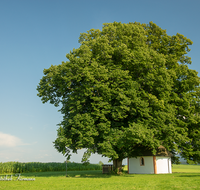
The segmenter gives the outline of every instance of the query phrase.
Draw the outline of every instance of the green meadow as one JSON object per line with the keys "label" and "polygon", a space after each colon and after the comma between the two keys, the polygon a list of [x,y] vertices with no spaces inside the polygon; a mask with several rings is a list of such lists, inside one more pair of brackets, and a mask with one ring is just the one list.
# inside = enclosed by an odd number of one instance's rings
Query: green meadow
{"label": "green meadow", "polygon": [[[173,189],[175,190],[179,189],[183,190],[188,189],[200,189],[200,165],[173,165],[173,174],[127,174],[126,170],[122,175],[102,174],[101,170],[72,171],[68,171],[67,176],[65,171],[57,172],[59,171],[49,172],[36,172],[22,173],[20,178],[35,178],[35,181],[13,181],[17,179],[14,177],[12,181],[0,181],[0,189],[12,190],[36,190],[52,190],[66,189],[73,190],[85,190],[92,189],[99,190],[112,189],[121,190],[128,189],[126,190],[135,189],[146,189],[151,190],[155,189],[157,190],[161,189],[161,190],[165,189],[169,190]],[[1,174],[0,178],[5,176],[5,174]]]}

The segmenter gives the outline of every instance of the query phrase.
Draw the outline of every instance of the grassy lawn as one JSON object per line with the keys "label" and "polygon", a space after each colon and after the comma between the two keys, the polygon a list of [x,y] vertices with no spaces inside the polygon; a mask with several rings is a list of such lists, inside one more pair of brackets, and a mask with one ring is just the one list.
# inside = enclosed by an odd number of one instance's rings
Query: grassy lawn
{"label": "grassy lawn", "polygon": [[200,173],[200,165],[173,165],[172,169],[173,173]]}
{"label": "grassy lawn", "polygon": [[[101,190],[108,189],[121,190],[128,189],[126,190],[135,189],[146,189],[150,190],[157,189],[155,190],[172,189],[200,189],[200,166],[180,165],[173,165],[173,174],[162,174],[158,175],[150,174],[128,174],[126,173],[120,176],[114,175],[102,174],[102,171],[68,171],[68,177],[65,177],[65,172],[49,172],[27,173],[23,173],[21,178],[35,178],[35,181],[0,181],[0,189],[12,190],[24,190],[22,189],[31,190],[42,190],[40,189],[49,190],[53,189],[59,190],[66,189],[73,190],[75,189],[80,190],[89,189]],[[6,175],[0,175],[1,178]]]}

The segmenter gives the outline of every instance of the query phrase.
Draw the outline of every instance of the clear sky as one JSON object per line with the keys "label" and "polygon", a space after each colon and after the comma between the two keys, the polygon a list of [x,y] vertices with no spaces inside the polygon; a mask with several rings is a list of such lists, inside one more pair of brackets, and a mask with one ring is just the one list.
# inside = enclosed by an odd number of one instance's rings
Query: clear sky
{"label": "clear sky", "polygon": [[[167,35],[174,35],[179,32],[193,41],[189,55],[192,59],[193,64],[189,67],[200,72],[199,58],[200,52],[200,0],[138,0],[103,0],[99,1],[91,0],[76,0],[72,1],[66,0],[0,0],[0,102],[0,162],[14,161],[27,162],[62,162],[66,159],[55,150],[52,143],[56,138],[57,125],[62,120],[62,116],[54,106],[50,104],[43,104],[37,94],[36,88],[43,75],[43,69],[48,68],[52,65],[57,65],[67,60],[65,56],[71,49],[79,47],[78,40],[80,34],[93,28],[98,29],[102,29],[102,24],[116,21],[124,23],[133,22],[148,23],[152,21],[162,28],[167,30]],[[91,163],[97,163],[101,160],[105,163],[109,160],[101,157],[102,156],[93,155],[90,160]],[[81,162],[82,150],[79,153],[72,156],[71,161],[77,162]]]}

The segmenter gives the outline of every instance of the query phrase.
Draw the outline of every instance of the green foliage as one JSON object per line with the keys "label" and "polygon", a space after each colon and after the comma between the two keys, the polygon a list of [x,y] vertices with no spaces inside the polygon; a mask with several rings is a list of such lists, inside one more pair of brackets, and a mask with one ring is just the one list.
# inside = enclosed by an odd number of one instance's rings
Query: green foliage
{"label": "green foliage", "polygon": [[132,23],[124,24],[115,22],[104,24],[102,30],[91,29],[86,33],[82,33],[79,39],[80,47],[72,51],[66,55],[69,61],[64,62],[60,65],[56,65],[44,70],[44,75],[37,88],[39,97],[41,97],[43,103],[49,102],[55,106],[62,105],[60,111],[63,115],[63,119],[58,130],[57,137],[54,143],[55,148],[69,158],[70,156],[70,149],[74,152],[82,148],[88,148],[91,153],[98,153],[108,157],[112,160],[117,160],[121,161],[123,158],[137,156],[145,150],[151,150],[154,155],[158,147],[162,145],[174,155],[178,152],[185,158],[194,162],[200,162],[199,119],[199,78],[196,71],[188,68],[187,64],[191,64],[191,58],[186,55],[190,50],[188,46],[192,45],[192,41],[180,34],[170,36],[162,29],[152,22],[148,24]]}
{"label": "green foliage", "polygon": [[99,165],[103,165],[103,162],[101,161],[99,161]]}
{"label": "green foliage", "polygon": [[89,165],[89,159],[91,155],[91,151],[89,149],[85,152],[84,153],[82,159],[81,163],[82,161],[83,163],[83,165]]}
{"label": "green foliage", "polygon": [[[14,162],[7,162],[5,163],[0,163],[0,174],[12,173],[16,173],[33,172],[39,172],[56,171],[65,171],[66,169],[66,163],[49,163],[31,162],[26,163]],[[91,164],[83,165],[79,163],[73,163],[67,162],[67,170],[70,171],[74,171],[93,170],[101,170],[102,168],[100,165],[96,164]]]}
{"label": "green foliage", "polygon": [[177,164],[177,165],[182,163],[180,162],[179,158],[181,158],[177,156],[173,156],[172,158],[171,156],[171,161],[173,164]]}

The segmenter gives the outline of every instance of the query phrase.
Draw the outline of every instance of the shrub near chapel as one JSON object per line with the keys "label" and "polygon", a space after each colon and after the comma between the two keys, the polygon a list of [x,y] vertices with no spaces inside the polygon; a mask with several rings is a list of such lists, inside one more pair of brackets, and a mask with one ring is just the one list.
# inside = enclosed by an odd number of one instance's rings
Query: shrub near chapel
{"label": "shrub near chapel", "polygon": [[191,64],[191,58],[186,55],[190,50],[188,46],[192,45],[192,41],[180,34],[172,36],[167,35],[166,30],[162,29],[152,22],[148,24],[132,23],[124,24],[115,22],[103,24],[102,30],[92,29],[86,33],[82,33],[79,39],[80,47],[67,54],[68,61],[64,62],[60,65],[56,65],[44,70],[44,75],[37,88],[39,97],[41,97],[43,103],[49,102],[56,106],[61,105],[60,111],[63,115],[63,119],[58,130],[57,137],[54,143],[55,148],[66,156],[70,156],[70,148],[74,152],[82,148],[88,148],[87,154],[98,153],[110,158],[113,162],[115,168],[121,168],[122,160],[127,157],[142,156],[143,151],[151,151],[154,155],[158,147],[162,145],[173,154],[179,150],[183,157],[194,162],[199,162],[200,155],[199,148],[199,89],[199,78],[196,71],[188,68],[187,64]]}

